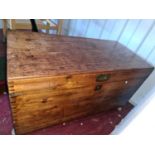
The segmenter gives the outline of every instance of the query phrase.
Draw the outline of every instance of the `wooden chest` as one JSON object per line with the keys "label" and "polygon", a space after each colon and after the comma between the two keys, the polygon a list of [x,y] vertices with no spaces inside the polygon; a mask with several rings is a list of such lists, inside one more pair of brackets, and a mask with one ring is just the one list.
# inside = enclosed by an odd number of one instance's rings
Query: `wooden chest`
{"label": "wooden chest", "polygon": [[7,75],[9,94],[13,117],[14,126],[17,134],[23,134],[32,131],[79,117],[104,111],[117,106],[125,104],[153,70],[152,67],[139,57],[134,54],[128,49],[119,43],[112,41],[60,36],[41,34],[39,33],[11,31],[8,33],[7,48]]}

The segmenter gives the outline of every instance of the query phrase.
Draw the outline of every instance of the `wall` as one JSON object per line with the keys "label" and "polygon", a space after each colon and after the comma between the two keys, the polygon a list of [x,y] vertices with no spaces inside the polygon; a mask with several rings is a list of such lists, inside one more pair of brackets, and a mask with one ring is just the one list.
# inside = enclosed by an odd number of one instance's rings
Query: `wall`
{"label": "wall", "polygon": [[[153,89],[147,93],[147,97],[146,95],[144,99],[143,97],[143,101],[140,102],[136,107],[132,109],[129,113],[115,128],[112,132],[111,134],[114,135],[118,134],[122,134],[128,136],[132,135],[130,136],[136,135],[137,138],[138,134],[140,136],[150,136],[154,135],[155,127],[154,114],[155,104],[155,86],[154,89]],[[145,145],[147,144],[144,141]],[[144,140],[144,137],[143,138]]]}
{"label": "wall", "polygon": [[[67,34],[71,36],[79,36],[91,38],[105,39],[110,40],[114,40],[118,41],[132,50],[133,52],[141,57],[151,64],[155,66],[155,20],[151,19],[143,20],[136,19],[138,20],[126,20],[128,19],[120,20],[115,19],[105,20],[83,20],[79,19],[77,20],[66,20],[65,23],[65,29],[68,31],[64,31],[64,34]],[[151,90],[155,88],[155,70],[134,95],[130,100],[134,105],[140,103],[143,99]],[[68,25],[68,30],[66,29],[66,25]]]}

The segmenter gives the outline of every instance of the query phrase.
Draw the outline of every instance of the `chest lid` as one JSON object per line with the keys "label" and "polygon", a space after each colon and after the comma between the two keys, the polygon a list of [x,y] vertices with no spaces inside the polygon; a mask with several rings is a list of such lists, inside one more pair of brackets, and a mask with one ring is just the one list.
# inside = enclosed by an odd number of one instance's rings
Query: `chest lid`
{"label": "chest lid", "polygon": [[8,79],[16,79],[25,78],[51,76],[55,75],[74,74],[82,73],[99,72],[119,70],[139,69],[146,68],[153,68],[142,59],[136,55],[127,48],[119,43],[114,41],[101,40],[76,37],[61,36],[53,35],[49,35],[41,33],[30,32],[18,31],[8,31],[7,46],[7,69]]}

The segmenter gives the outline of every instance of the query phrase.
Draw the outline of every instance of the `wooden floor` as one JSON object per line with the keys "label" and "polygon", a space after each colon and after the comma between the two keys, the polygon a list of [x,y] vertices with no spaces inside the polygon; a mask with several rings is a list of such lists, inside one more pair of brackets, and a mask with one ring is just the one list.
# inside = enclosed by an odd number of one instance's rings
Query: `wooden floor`
{"label": "wooden floor", "polygon": [[[123,107],[119,107],[110,111],[91,116],[86,117],[74,120],[75,121],[65,122],[59,125],[57,125],[43,129],[27,134],[30,134],[37,135],[35,134],[44,135],[88,135],[86,134],[101,135],[110,134],[111,132],[115,127],[128,113],[133,107],[130,103]],[[10,135],[12,132],[13,127],[12,122],[11,112],[9,103],[8,94],[6,93],[5,82],[5,76],[3,75],[5,72],[5,66],[0,64],[0,76],[1,74],[0,81],[0,134],[3,135]],[[5,61],[5,57],[6,53],[5,45],[2,41],[2,32],[0,29],[0,62]]]}

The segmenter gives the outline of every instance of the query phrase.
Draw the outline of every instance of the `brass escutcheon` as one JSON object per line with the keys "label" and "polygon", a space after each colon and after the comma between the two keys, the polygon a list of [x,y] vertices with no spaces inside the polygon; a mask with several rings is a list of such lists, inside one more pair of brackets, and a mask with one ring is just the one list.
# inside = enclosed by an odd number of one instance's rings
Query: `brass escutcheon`
{"label": "brass escutcheon", "polygon": [[103,82],[109,79],[110,77],[110,75],[108,74],[99,74],[98,76],[97,74],[96,81],[97,82]]}

